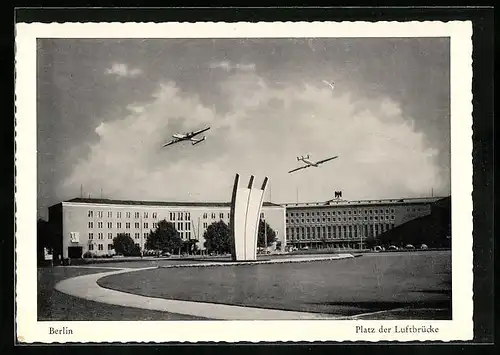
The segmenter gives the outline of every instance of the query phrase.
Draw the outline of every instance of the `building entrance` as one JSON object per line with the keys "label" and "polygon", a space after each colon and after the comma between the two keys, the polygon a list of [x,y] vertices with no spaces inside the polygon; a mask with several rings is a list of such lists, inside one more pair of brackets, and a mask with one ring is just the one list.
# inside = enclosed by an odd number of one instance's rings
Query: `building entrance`
{"label": "building entrance", "polygon": [[78,259],[82,258],[82,246],[71,246],[69,247],[68,248],[68,257],[71,259]]}

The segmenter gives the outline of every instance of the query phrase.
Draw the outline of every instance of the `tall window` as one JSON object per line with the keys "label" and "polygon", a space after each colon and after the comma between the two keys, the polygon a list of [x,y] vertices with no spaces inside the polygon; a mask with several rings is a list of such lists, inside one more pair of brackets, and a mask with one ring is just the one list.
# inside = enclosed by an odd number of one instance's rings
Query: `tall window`
{"label": "tall window", "polygon": [[88,217],[93,217],[93,212],[94,211],[90,210],[88,212]]}
{"label": "tall window", "polygon": [[212,219],[215,219],[216,218],[216,214],[214,213],[212,213],[211,216]]}
{"label": "tall window", "polygon": [[144,212],[144,218],[148,218],[148,212]]}
{"label": "tall window", "polygon": [[103,250],[103,244],[98,244],[98,250],[101,251]]}
{"label": "tall window", "polygon": [[155,219],[157,218],[157,213],[155,212],[152,213],[152,218]]}
{"label": "tall window", "polygon": [[88,238],[90,240],[94,239],[93,238],[93,233],[89,233]]}
{"label": "tall window", "polygon": [[112,211],[108,211],[107,216],[109,217],[107,218],[112,218]]}
{"label": "tall window", "polygon": [[135,212],[135,218],[140,218],[140,213],[139,212]]}
{"label": "tall window", "polygon": [[203,213],[203,219],[207,219],[207,213]]}
{"label": "tall window", "polygon": [[112,227],[112,222],[108,222],[107,225],[107,226],[110,230]]}
{"label": "tall window", "polygon": [[222,213],[220,213],[219,216],[220,219],[223,219],[224,218],[224,214]]}
{"label": "tall window", "polygon": [[100,232],[98,234],[98,239],[102,240],[103,238],[103,234],[104,233]]}
{"label": "tall window", "polygon": [[103,211],[98,211],[98,218],[102,218],[103,216]]}
{"label": "tall window", "polygon": [[121,218],[121,212],[117,212],[117,218]]}
{"label": "tall window", "polygon": [[88,223],[88,228],[93,228],[93,222],[91,221],[89,222]]}
{"label": "tall window", "polygon": [[121,224],[121,222],[117,222],[117,228],[120,229],[121,229],[122,222]]}
{"label": "tall window", "polygon": [[103,222],[98,222],[98,228],[103,228]]}
{"label": "tall window", "polygon": [[144,224],[144,228],[148,229],[146,228],[148,228],[148,224],[146,221]]}
{"label": "tall window", "polygon": [[108,233],[108,239],[113,239],[112,234],[113,233]]}
{"label": "tall window", "polygon": [[126,229],[130,229],[130,222],[126,222]]}

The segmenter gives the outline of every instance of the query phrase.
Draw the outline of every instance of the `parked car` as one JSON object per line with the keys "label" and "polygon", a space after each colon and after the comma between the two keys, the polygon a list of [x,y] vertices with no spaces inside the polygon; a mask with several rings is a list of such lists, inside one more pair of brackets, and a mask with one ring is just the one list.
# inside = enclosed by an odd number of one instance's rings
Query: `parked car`
{"label": "parked car", "polygon": [[405,249],[415,249],[415,247],[411,244],[407,244],[405,247]]}
{"label": "parked car", "polygon": [[426,244],[422,244],[420,247],[420,249],[424,250],[429,248],[428,247]]}
{"label": "parked car", "polygon": [[398,250],[398,247],[394,245],[390,245],[388,248],[388,250]]}
{"label": "parked car", "polygon": [[373,250],[376,252],[382,251],[384,250],[382,246],[375,246]]}

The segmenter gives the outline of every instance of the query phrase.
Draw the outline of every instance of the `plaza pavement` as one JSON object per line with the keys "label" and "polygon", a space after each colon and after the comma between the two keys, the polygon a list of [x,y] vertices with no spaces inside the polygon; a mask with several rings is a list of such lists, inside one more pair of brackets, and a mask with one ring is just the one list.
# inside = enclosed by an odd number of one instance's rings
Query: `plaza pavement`
{"label": "plaza pavement", "polygon": [[[141,268],[128,268],[108,267],[111,271],[79,276],[64,280],[55,285],[55,289],[63,293],[93,301],[109,304],[187,315],[210,319],[229,320],[264,320],[331,319],[341,319],[346,318],[339,315],[290,311],[238,306],[190,301],[172,300],[143,296],[100,287],[97,283],[99,279],[108,276],[157,268],[159,266]],[[353,258],[353,254],[338,254],[334,256],[294,258],[267,260],[251,262],[253,264],[281,263],[288,262],[309,262]],[[164,266],[162,267],[219,267],[250,263],[226,262],[221,263],[215,262]],[[68,266],[78,268],[94,268],[91,266]],[[101,269],[103,267],[95,267]]]}

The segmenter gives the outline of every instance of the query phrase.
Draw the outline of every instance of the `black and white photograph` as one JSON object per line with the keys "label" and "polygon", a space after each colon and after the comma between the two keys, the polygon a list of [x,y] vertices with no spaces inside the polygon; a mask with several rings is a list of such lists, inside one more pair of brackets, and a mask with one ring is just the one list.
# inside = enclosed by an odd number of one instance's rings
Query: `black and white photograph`
{"label": "black and white photograph", "polygon": [[[17,250],[18,328],[24,326],[23,338],[42,342],[87,341],[320,340],[465,340],[471,338],[472,290],[472,246],[471,87],[471,27],[464,23],[329,24],[334,31],[326,31],[328,25],[290,26],[287,36],[282,23],[273,36],[272,23],[228,27],[223,24],[72,24],[19,25],[18,77],[17,106],[18,204]],[[136,333],[137,339],[124,338],[116,329],[140,326],[154,331]],[[213,328],[215,338],[195,330]],[[233,329],[221,336],[220,329]],[[304,333],[301,321],[310,329]]]}

